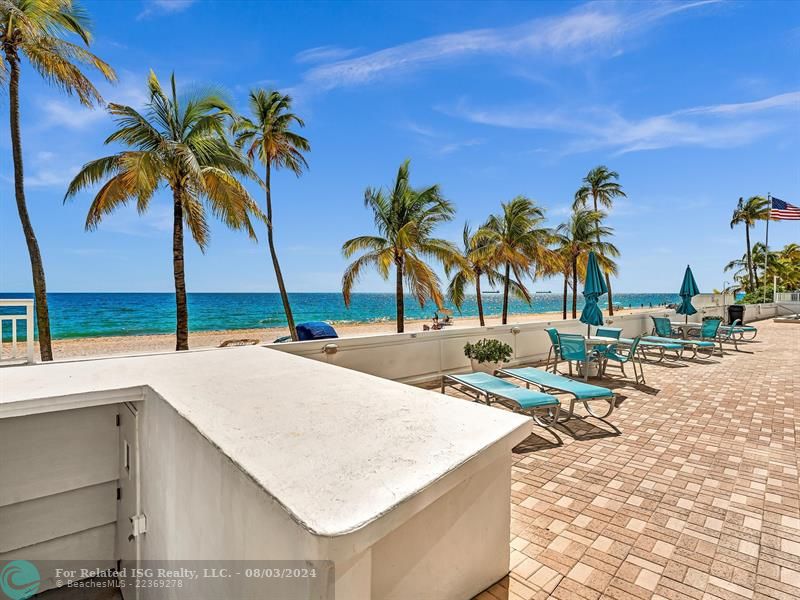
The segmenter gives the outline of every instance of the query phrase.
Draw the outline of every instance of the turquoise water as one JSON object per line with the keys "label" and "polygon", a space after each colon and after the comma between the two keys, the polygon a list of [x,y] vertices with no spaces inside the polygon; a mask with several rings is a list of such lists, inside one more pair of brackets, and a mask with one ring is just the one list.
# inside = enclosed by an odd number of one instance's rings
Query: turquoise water
{"label": "turquoise water", "polygon": [[[173,333],[175,329],[175,312],[174,295],[169,293],[48,293],[52,335],[56,339],[85,337]],[[280,327],[286,325],[279,294],[275,293],[189,293],[188,297],[190,331],[203,331]],[[390,321],[395,318],[395,299],[392,293],[361,293],[353,295],[351,307],[346,309],[340,293],[294,293],[290,297],[296,322],[319,320],[334,323]],[[656,306],[680,301],[677,294],[637,293],[633,294],[615,294],[615,304],[627,307]],[[562,295],[558,294],[535,294],[532,306],[518,300],[510,300],[510,313],[560,311]],[[437,309],[432,304],[420,308],[418,303],[406,299],[406,318],[430,318]],[[483,294],[484,309],[487,315],[500,315],[502,308],[502,294]],[[467,298],[461,314],[468,317],[478,315],[475,295]],[[2,298],[31,298],[31,294],[0,293]],[[10,339],[10,323],[6,322],[3,328],[3,339]],[[583,304],[583,297],[578,297],[579,311]],[[607,301],[601,301],[601,307],[607,307]],[[19,332],[24,336],[24,323]]]}

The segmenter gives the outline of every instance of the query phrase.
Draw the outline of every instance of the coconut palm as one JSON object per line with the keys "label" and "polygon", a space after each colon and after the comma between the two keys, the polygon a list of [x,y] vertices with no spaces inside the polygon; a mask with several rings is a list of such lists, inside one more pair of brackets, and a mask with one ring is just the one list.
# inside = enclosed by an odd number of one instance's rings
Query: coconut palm
{"label": "coconut palm", "polygon": [[758,286],[757,282],[756,269],[753,262],[750,238],[750,229],[759,221],[767,220],[769,218],[770,208],[768,200],[760,196],[752,196],[745,201],[741,196],[731,218],[730,225],[731,229],[740,224],[745,225],[746,241],[746,261],[748,292],[753,290]]}
{"label": "coconut palm", "polygon": [[[466,290],[469,285],[473,285],[475,290],[480,325],[485,326],[484,311],[481,290],[481,279],[485,275],[492,286],[500,277],[495,268],[495,258],[492,245],[486,236],[482,236],[480,232],[473,232],[467,222],[462,233],[463,247],[461,254],[461,261],[456,264],[447,291],[447,298],[456,308],[460,310],[465,299]],[[449,278],[453,269],[449,267],[446,271]]]}
{"label": "coconut palm", "polygon": [[559,225],[556,229],[554,239],[557,254],[561,257],[564,281],[563,315],[566,320],[566,307],[568,287],[572,288],[572,319],[577,318],[577,297],[578,281],[584,277],[589,252],[594,251],[603,270],[607,273],[616,274],[616,264],[610,257],[619,256],[619,250],[611,243],[602,240],[614,234],[612,228],[602,225],[605,214],[600,211],[579,208],[575,210],[568,221]]}
{"label": "coconut palm", "polygon": [[196,243],[204,252],[209,240],[209,227],[206,214],[207,208],[230,228],[244,230],[255,240],[251,216],[264,217],[238,177],[255,175],[250,166],[226,138],[227,122],[232,114],[230,107],[218,94],[208,91],[179,98],[173,74],[168,96],[152,70],[148,79],[149,99],[146,113],[141,113],[131,107],[111,103],[108,108],[119,128],[107,138],[106,143],[123,143],[132,149],[86,163],[69,186],[64,200],[74,197],[80,189],[102,183],[87,213],[86,230],[95,229],[106,215],[135,199],[139,214],[146,212],[155,193],[162,185],[170,189],[173,202],[173,268],[176,298],[176,350],[188,350],[188,314],[184,266],[184,221]]}
{"label": "coconut palm", "polygon": [[304,127],[304,121],[291,111],[292,97],[273,90],[269,91],[259,89],[251,91],[249,101],[252,118],[240,117],[236,119],[233,126],[237,147],[246,149],[246,154],[250,161],[257,159],[265,166],[265,180],[268,245],[289,329],[293,340],[298,339],[290,303],[274,243],[274,223],[272,203],[271,171],[286,167],[298,177],[308,165],[302,153],[310,151],[310,145],[307,139],[291,130],[292,126]]}
{"label": "coconut palm", "polygon": [[[592,200],[594,211],[598,211],[602,208],[612,209],[614,199],[618,197],[627,197],[621,186],[616,180],[620,177],[617,172],[609,170],[606,166],[601,165],[589,171],[583,179],[584,185],[579,188],[575,195],[572,209],[588,208],[589,199]],[[607,271],[605,275],[608,292],[609,315],[614,315],[613,295],[609,275]],[[596,241],[601,242],[599,231],[596,231]],[[596,227],[600,227],[599,221]]]}
{"label": "coconut palm", "polygon": [[80,45],[70,42],[66,38],[76,35],[87,48],[91,41],[90,23],[86,13],[73,0],[0,0],[0,47],[4,61],[0,61],[0,83],[8,82],[9,94],[10,127],[16,204],[31,264],[40,352],[42,361],[52,360],[51,339],[45,275],[42,257],[27,207],[24,188],[23,159],[19,107],[19,92],[22,57],[26,58],[31,66],[48,82],[70,95],[76,95],[81,103],[90,107],[103,101],[100,94],[81,69],[84,65],[95,68],[108,80],[115,80],[115,74],[111,67]]}
{"label": "coconut palm", "polygon": [[438,185],[413,189],[409,181],[409,160],[399,167],[394,186],[390,189],[367,188],[364,197],[365,206],[372,210],[378,235],[360,236],[346,241],[342,247],[343,256],[348,259],[360,252],[364,252],[346,268],[342,281],[342,289],[345,305],[350,306],[352,290],[366,266],[374,266],[384,280],[388,280],[393,265],[395,269],[397,332],[404,332],[404,284],[422,306],[430,299],[441,309],[443,301],[439,278],[425,260],[432,259],[439,261],[447,268],[460,263],[459,251],[451,242],[431,236],[436,226],[453,218],[454,206],[442,196]]}
{"label": "coconut palm", "polygon": [[547,246],[550,240],[551,230],[541,226],[544,220],[544,210],[529,199],[523,196],[518,196],[509,202],[503,203],[501,214],[491,216],[480,232],[480,237],[486,239],[492,245],[497,268],[502,270],[503,294],[502,325],[507,323],[508,313],[509,291],[530,304],[530,293],[523,283],[524,276],[535,275],[538,263],[552,260],[551,254]]}

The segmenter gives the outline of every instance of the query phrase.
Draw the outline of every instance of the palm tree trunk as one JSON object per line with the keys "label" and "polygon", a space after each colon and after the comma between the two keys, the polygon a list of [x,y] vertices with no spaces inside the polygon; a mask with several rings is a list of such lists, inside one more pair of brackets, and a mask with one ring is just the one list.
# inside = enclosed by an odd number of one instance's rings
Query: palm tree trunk
{"label": "palm tree trunk", "polygon": [[563,299],[562,306],[562,316],[565,321],[567,318],[567,305],[568,283],[569,273],[564,273]]}
{"label": "palm tree trunk", "polygon": [[[609,316],[613,316],[614,312],[613,297],[609,274],[606,270],[604,273],[608,292],[608,296]],[[599,232],[599,224],[596,224],[596,238],[599,246],[601,240]],[[597,201],[593,193],[594,207],[595,212],[599,211],[598,210]]]}
{"label": "palm tree trunk", "polygon": [[266,186],[267,229],[268,231],[268,244],[283,306],[291,336],[293,341],[297,341],[298,339],[296,328],[289,300],[278,259],[274,244],[273,233],[273,216],[271,200],[271,168],[267,163],[265,180]]}
{"label": "palm tree trunk", "polygon": [[404,300],[403,277],[403,262],[401,258],[395,260],[396,264],[396,308],[397,330],[398,333],[404,333]]}
{"label": "palm tree trunk", "polygon": [[577,257],[574,257],[572,265],[572,290],[573,294],[572,299],[572,309],[571,313],[573,319],[577,318]]}
{"label": "palm tree trunk", "polygon": [[181,190],[173,189],[174,214],[173,223],[173,265],[176,300],[176,351],[188,350],[188,310],[186,292],[184,261],[184,247],[183,220],[181,198]]}
{"label": "palm tree trunk", "polygon": [[480,326],[485,326],[484,313],[481,292],[481,271],[475,271],[475,286],[477,302],[477,306],[479,315],[479,322]]}
{"label": "palm tree trunk", "polygon": [[746,239],[747,261],[748,278],[749,284],[750,289],[747,291],[755,291],[754,283],[755,275],[752,262],[751,249],[751,245],[749,231],[749,225],[745,222]]}
{"label": "palm tree trunk", "polygon": [[[19,114],[19,81],[20,77],[19,58],[15,51],[5,48],[5,57],[10,66],[9,88],[10,104],[10,124],[14,174],[15,197],[19,216],[27,246],[31,267],[41,361],[49,361],[53,360],[51,340],[49,314],[46,291],[46,282],[43,263],[37,239],[28,213],[24,189],[24,176]],[[27,336],[34,336],[34,331],[26,331]]]}
{"label": "palm tree trunk", "polygon": [[507,324],[508,312],[509,293],[510,281],[510,263],[506,262],[505,266],[504,293],[502,315],[501,324]]}
{"label": "palm tree trunk", "polygon": [[610,279],[608,272],[606,270],[605,274],[605,278],[608,291],[608,303],[609,309],[608,307],[609,316],[614,316],[614,310],[613,297]]}

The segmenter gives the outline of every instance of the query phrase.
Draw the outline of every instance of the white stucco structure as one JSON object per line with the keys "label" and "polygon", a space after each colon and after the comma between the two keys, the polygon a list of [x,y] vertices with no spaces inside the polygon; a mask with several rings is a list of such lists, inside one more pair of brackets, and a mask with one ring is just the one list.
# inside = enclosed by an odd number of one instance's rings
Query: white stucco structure
{"label": "white stucco structure", "polygon": [[[529,418],[264,348],[243,348],[68,362],[0,370],[0,452],[12,460],[0,460],[0,478],[13,484],[18,460],[28,460],[29,479],[50,480],[56,475],[34,476],[52,468],[52,456],[58,454],[41,435],[33,441],[18,432],[58,430],[58,422],[82,424],[82,435],[59,434],[60,454],[71,457],[56,484],[5,486],[24,491],[0,497],[0,538],[15,540],[0,547],[0,559],[30,556],[59,558],[68,539],[73,557],[104,565],[116,560],[251,559],[333,560],[336,598],[471,597],[507,573],[511,448],[531,433]],[[147,532],[134,540],[135,552],[126,551],[130,515],[119,513],[114,526],[108,502],[117,464],[124,475],[131,463],[138,472],[138,483],[122,494],[133,512],[146,515]],[[133,451],[114,452],[104,412],[124,415],[122,428],[137,440]],[[48,530],[32,526],[46,514],[69,513],[78,530]],[[326,581],[308,584],[307,597],[325,597]],[[131,408],[136,410],[135,428],[125,424]],[[89,497],[94,504],[90,515],[81,510]],[[99,464],[85,467],[91,457]]]}

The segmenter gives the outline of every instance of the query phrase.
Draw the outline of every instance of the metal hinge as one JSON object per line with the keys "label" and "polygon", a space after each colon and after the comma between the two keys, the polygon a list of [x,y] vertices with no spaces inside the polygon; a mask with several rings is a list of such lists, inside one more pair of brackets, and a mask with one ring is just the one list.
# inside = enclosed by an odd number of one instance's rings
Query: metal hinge
{"label": "metal hinge", "polygon": [[147,529],[146,516],[143,514],[138,514],[130,517],[131,526],[132,528],[130,537],[135,538],[142,534],[146,533]]}
{"label": "metal hinge", "polygon": [[117,500],[121,500],[121,488],[119,487],[117,487],[116,492],[116,496]]}
{"label": "metal hinge", "polygon": [[120,425],[120,415],[118,414],[115,415],[116,419],[116,426],[119,427]]}

